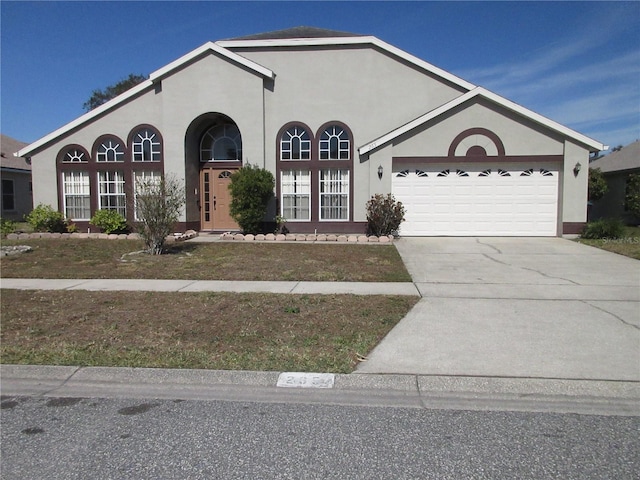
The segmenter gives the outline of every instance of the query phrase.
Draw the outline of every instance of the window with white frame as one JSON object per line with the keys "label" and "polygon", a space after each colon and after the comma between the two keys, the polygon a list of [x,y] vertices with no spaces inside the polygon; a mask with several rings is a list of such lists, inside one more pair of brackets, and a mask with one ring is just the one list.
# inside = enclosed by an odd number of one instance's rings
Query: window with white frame
{"label": "window with white frame", "polygon": [[138,171],[134,173],[134,186],[135,190],[134,203],[134,216],[136,221],[139,221],[141,219],[139,214],[138,207],[138,197],[141,193],[141,189],[145,189],[148,187],[159,184],[161,180],[162,176],[161,172],[155,171]]}
{"label": "window with white frame", "polygon": [[320,171],[320,220],[349,220],[349,170],[339,169],[326,169]]}
{"label": "window with white frame", "polygon": [[240,161],[242,158],[242,143],[240,131],[235,124],[223,124],[212,127],[204,134],[201,141],[200,158],[201,162],[218,161]]}
{"label": "window with white frame", "polygon": [[101,142],[96,151],[96,161],[101,162],[123,162],[124,160],[125,153],[123,144],[117,139],[108,137]]}
{"label": "window with white frame", "polygon": [[155,131],[149,128],[142,128],[133,134],[131,146],[132,148],[132,160],[135,162],[159,162],[161,159],[161,144],[159,134]]}
{"label": "window with white frame", "polygon": [[309,221],[311,217],[310,199],[311,191],[311,175],[309,170],[286,170],[281,172],[281,215],[288,221]]}
{"label": "window with white frame", "polygon": [[88,155],[83,149],[77,148],[69,148],[64,154],[62,158],[62,162],[67,163],[84,163],[88,162]]}
{"label": "window with white frame", "polygon": [[102,172],[98,172],[99,209],[114,210],[126,218],[126,199],[124,185],[125,185],[123,173],[118,171],[106,171]]}
{"label": "window with white frame", "polygon": [[303,127],[295,126],[288,129],[282,136],[280,140],[280,160],[309,160],[311,157],[311,141],[309,133]]}
{"label": "window with white frame", "polygon": [[89,220],[91,217],[90,200],[90,191],[89,174],[86,172],[64,171],[63,174],[63,190],[64,212],[66,217],[73,220]]}
{"label": "window with white frame", "polygon": [[333,125],[326,128],[322,133],[319,140],[319,148],[320,160],[350,160],[350,141],[349,134],[341,127],[337,125]]}

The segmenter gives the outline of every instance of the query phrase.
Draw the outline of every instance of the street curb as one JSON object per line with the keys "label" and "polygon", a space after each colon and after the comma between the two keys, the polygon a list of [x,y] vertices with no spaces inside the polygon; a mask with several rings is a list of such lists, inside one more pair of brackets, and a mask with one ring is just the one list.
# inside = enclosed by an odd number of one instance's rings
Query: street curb
{"label": "street curb", "polygon": [[122,398],[165,398],[178,399],[268,402],[287,402],[439,409],[537,411],[565,413],[640,416],[640,382],[596,380],[521,378],[465,377],[392,374],[335,374],[334,388],[289,388],[275,387],[281,372],[112,367],[41,366],[33,365],[0,365],[1,391],[3,396]]}

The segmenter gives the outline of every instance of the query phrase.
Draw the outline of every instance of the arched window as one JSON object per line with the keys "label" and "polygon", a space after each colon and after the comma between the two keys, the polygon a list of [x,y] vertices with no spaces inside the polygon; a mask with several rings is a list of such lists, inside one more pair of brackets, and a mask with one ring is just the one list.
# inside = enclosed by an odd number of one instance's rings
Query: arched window
{"label": "arched window", "polygon": [[76,146],[68,147],[60,157],[60,161],[64,163],[85,163],[89,161],[89,155],[85,149],[81,147]]}
{"label": "arched window", "polygon": [[132,159],[135,162],[157,162],[161,161],[162,149],[162,143],[160,135],[156,130],[150,127],[143,127],[134,131],[130,138],[131,145]]}
{"label": "arched window", "polygon": [[338,125],[328,125],[320,135],[319,144],[319,148],[320,160],[350,160],[350,140],[349,135],[345,129]]}
{"label": "arched window", "polygon": [[118,138],[111,136],[104,136],[96,147],[96,162],[123,162],[125,158],[125,154],[124,143]]}
{"label": "arched window", "polygon": [[286,130],[283,134],[280,140],[280,160],[310,160],[311,156],[311,138],[307,130],[300,126],[296,125]]}
{"label": "arched window", "polygon": [[209,129],[202,137],[200,148],[200,158],[201,162],[218,161],[241,161],[242,157],[242,143],[240,131],[235,124],[224,124],[217,125]]}

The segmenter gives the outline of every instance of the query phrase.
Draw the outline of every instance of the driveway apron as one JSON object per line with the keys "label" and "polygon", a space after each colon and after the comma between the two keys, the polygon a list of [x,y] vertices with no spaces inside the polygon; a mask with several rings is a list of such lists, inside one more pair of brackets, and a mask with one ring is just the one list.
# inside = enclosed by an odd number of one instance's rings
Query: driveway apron
{"label": "driveway apron", "polygon": [[397,241],[396,246],[423,298],[358,367],[359,373],[382,373],[635,381],[640,381],[640,265],[639,261],[560,238],[447,238],[441,237],[419,238],[406,237]]}

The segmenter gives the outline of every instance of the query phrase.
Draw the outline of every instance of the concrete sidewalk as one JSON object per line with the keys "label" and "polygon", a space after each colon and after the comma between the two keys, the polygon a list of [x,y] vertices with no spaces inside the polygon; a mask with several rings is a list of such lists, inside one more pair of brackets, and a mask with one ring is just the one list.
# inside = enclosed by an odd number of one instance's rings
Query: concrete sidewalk
{"label": "concrete sidewalk", "polygon": [[201,292],[205,291],[226,292],[253,292],[291,294],[335,294],[420,296],[418,289],[412,282],[326,282],[282,281],[225,281],[203,280],[172,280],[106,279],[26,279],[2,278],[0,282],[0,288],[7,289],[34,290],[77,290],[100,291],[147,291],[170,292]]}

